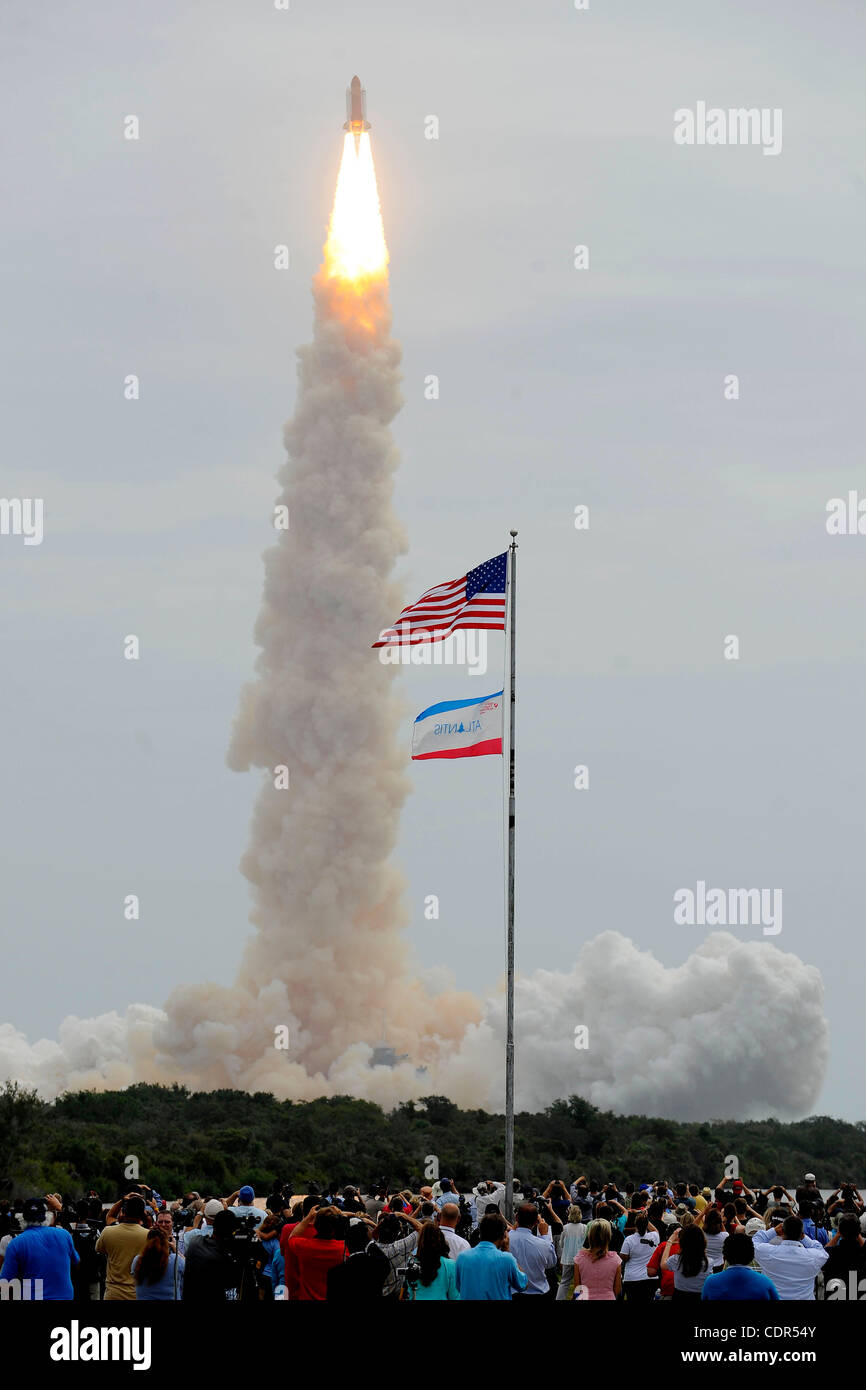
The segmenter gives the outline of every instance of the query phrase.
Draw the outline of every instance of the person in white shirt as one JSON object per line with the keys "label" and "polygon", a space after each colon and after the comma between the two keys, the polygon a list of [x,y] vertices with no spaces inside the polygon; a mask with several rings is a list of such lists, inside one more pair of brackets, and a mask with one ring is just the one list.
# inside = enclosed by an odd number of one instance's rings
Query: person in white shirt
{"label": "person in white shirt", "polygon": [[828,1258],[828,1253],[818,1241],[804,1235],[802,1219],[790,1215],[780,1225],[762,1232],[757,1230],[753,1236],[755,1259],[761,1271],[773,1281],[782,1301],[815,1301],[815,1278]]}
{"label": "person in white shirt", "polygon": [[489,1180],[481,1180],[473,1190],[473,1195],[479,1214],[479,1220],[486,1212],[486,1205],[491,1204],[500,1205],[500,1194],[504,1193],[504,1184]]}
{"label": "person in white shirt", "polygon": [[630,1299],[644,1301],[653,1299],[659,1281],[647,1274],[647,1266],[655,1248],[659,1243],[659,1235],[649,1224],[647,1215],[642,1213],[635,1218],[635,1232],[625,1238],[619,1253],[624,1266],[623,1273],[623,1292],[626,1302]]}
{"label": "person in white shirt", "polygon": [[456,1261],[459,1254],[471,1248],[470,1243],[456,1233],[456,1227],[460,1214],[458,1205],[450,1201],[441,1207],[436,1220],[440,1230],[448,1245],[451,1259]]}
{"label": "person in white shirt", "polygon": [[579,1251],[583,1249],[587,1228],[582,1219],[582,1212],[579,1206],[572,1204],[568,1211],[560,1248],[561,1274],[556,1296],[556,1301],[565,1301],[574,1296],[575,1260]]}
{"label": "person in white shirt", "polygon": [[[512,1220],[518,1208],[524,1201],[525,1194],[519,1181],[515,1179],[513,1183],[512,1214]],[[504,1217],[505,1214],[505,1207],[506,1189],[503,1183],[497,1190],[491,1199],[499,1206],[500,1212]]]}

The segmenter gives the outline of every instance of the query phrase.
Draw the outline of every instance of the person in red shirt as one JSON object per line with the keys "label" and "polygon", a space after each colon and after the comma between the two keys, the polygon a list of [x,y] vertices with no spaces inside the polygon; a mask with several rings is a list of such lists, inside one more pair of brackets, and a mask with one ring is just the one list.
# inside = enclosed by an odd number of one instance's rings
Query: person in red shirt
{"label": "person in red shirt", "polygon": [[[660,1298],[664,1300],[672,1299],[674,1287],[674,1278],[673,1271],[661,1268],[661,1257],[667,1246],[664,1236],[655,1249],[647,1265],[647,1276],[653,1278],[659,1277],[659,1288]],[[674,1243],[670,1248],[670,1254],[678,1251],[679,1247],[674,1235]]]}
{"label": "person in red shirt", "polygon": [[285,1276],[289,1299],[325,1301],[327,1297],[327,1276],[330,1269],[344,1260],[346,1256],[345,1241],[337,1235],[346,1219],[336,1206],[310,1208],[299,1224],[294,1227],[286,1243]]}
{"label": "person in red shirt", "polygon": [[314,1195],[309,1195],[294,1205],[290,1216],[282,1228],[279,1240],[280,1248],[285,1267],[288,1263],[288,1241],[302,1218],[315,1208],[321,1199]]}

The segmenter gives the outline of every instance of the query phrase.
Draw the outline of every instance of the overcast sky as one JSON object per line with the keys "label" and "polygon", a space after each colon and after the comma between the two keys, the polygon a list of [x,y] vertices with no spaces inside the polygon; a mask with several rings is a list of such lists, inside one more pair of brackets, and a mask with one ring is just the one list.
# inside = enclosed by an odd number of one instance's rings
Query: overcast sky
{"label": "overcast sky", "polygon": [[[293,0],[287,13],[265,0],[151,0],[145,5],[4,2],[0,84],[4,176],[2,496],[45,498],[44,544],[3,535],[2,970],[0,1015],[33,1037],[55,1037],[62,1017],[163,1000],[177,981],[233,978],[247,924],[248,887],[238,870],[259,778],[228,772],[224,757],[241,684],[249,677],[282,429],[296,398],[294,348],[310,338],[311,293],[341,150],[345,87],[356,71],[365,87],[391,262],[395,336],[403,343],[406,403],[393,428],[403,458],[394,501],[411,539],[403,570],[407,599],[506,548],[509,526],[520,528],[518,968],[569,968],[584,938],[615,927],[670,966],[683,961],[707,930],[674,924],[673,892],[687,885],[782,888],[785,924],[773,943],[822,969],[832,1058],[816,1111],[862,1119],[864,537],[827,535],[826,501],[866,485],[862,451],[864,247],[863,59],[866,17],[859,1],[596,0],[582,13],[568,0],[358,3]],[[410,882],[411,936],[422,965],[450,964],[460,985],[489,990],[502,970],[500,763],[487,759],[417,767],[398,852]],[[674,144],[674,110],[697,105],[782,109],[782,152]],[[432,701],[500,688],[495,661],[488,678],[423,668],[405,676],[407,720]],[[140,895],[141,922],[124,921],[123,897]],[[141,660],[123,660],[125,634],[140,636]],[[140,375],[141,400],[123,400],[126,374]],[[589,765],[590,790],[573,789],[575,764]],[[423,920],[428,893],[440,895],[440,921]],[[290,246],[290,270],[273,269],[277,243]],[[574,530],[574,507],[590,506],[590,530]],[[126,115],[139,116],[140,140],[122,138]],[[590,269],[573,268],[575,245],[590,247]],[[740,660],[723,659],[726,635],[739,636]],[[740,400],[723,398],[728,373],[739,376]],[[427,375],[440,377],[439,400],[424,399]]]}

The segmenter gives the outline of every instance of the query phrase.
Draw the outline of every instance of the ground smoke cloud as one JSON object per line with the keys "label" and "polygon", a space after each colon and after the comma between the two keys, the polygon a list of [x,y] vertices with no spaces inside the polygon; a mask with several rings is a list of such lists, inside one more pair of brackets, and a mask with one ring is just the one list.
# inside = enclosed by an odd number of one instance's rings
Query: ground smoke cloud
{"label": "ground smoke cloud", "polygon": [[[723,931],[709,936],[682,965],[668,969],[617,932],[605,932],[585,944],[570,974],[540,971],[518,980],[516,992],[517,1108],[536,1109],[575,1091],[599,1106],[626,1113],[662,1114],[681,1119],[803,1115],[814,1102],[826,1064],[827,1032],[818,970],[766,942],[741,942]],[[214,1003],[213,987],[183,992],[191,1023],[185,1034],[172,1015],[140,1005],[93,1020],[66,1019],[58,1042],[30,1044],[8,1024],[0,1029],[0,1070],[52,1095],[65,1088],[123,1086],[135,1080],[182,1080],[193,1086],[235,1085],[300,1098],[349,1092],[387,1105],[433,1091],[446,1093],[461,1105],[502,1110],[504,1000],[489,999],[483,1021],[468,1026],[462,1039],[420,1078],[413,1064],[371,1068],[368,1045],[349,1046],[331,1065],[328,1075],[311,1073],[294,1061],[278,1066],[267,1052],[255,1056],[261,1025],[249,1023],[252,996],[240,991],[217,991],[217,1008],[206,1021],[196,1007]],[[588,1050],[576,1051],[573,1045],[575,1019],[588,1027]],[[274,1014],[286,1015],[282,985],[269,991]],[[182,1044],[184,1065],[163,1050]],[[268,1008],[268,991],[259,996],[259,1007]]]}

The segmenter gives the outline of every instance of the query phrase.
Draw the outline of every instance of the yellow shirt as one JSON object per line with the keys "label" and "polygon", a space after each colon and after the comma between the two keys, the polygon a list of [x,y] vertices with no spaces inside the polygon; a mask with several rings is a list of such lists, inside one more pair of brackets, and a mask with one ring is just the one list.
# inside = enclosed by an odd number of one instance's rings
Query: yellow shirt
{"label": "yellow shirt", "polygon": [[131,1263],[135,1256],[140,1253],[147,1239],[147,1230],[139,1224],[119,1223],[104,1228],[97,1241],[95,1250],[107,1256],[105,1300],[136,1300],[136,1284],[131,1272]]}

